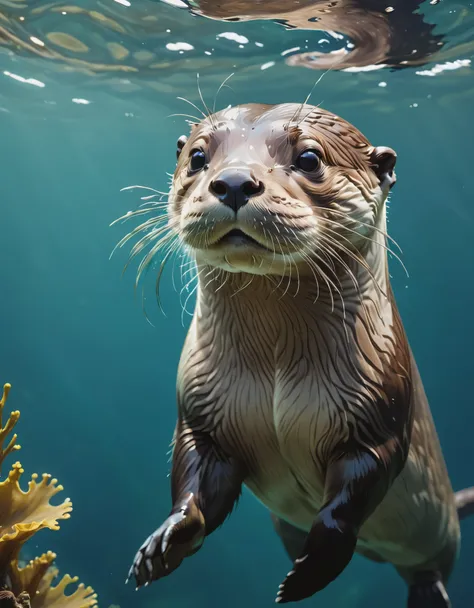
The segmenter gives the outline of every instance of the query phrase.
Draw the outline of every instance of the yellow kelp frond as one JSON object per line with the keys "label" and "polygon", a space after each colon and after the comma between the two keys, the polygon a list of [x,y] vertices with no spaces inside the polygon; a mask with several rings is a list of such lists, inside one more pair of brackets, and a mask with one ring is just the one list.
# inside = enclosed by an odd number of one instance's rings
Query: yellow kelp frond
{"label": "yellow kelp frond", "polygon": [[52,551],[32,560],[23,568],[19,567],[16,561],[12,563],[9,573],[13,592],[18,594],[20,590],[27,592],[31,600],[31,608],[87,608],[97,606],[96,595],[92,588],[79,584],[75,592],[69,595],[63,594],[70,584],[77,583],[78,578],[65,575],[59,582],[57,586],[52,587],[52,582],[58,575],[58,569],[51,566],[57,556]]}
{"label": "yellow kelp frond", "polygon": [[30,597],[25,593],[21,593],[17,598],[10,590],[0,590],[0,606],[3,608],[31,608]]}
{"label": "yellow kelp frond", "polygon": [[[48,552],[32,560],[23,568],[19,567],[17,559],[11,562],[8,572],[11,582],[11,589],[16,595],[23,591],[28,593],[30,598],[34,598],[40,586],[45,579],[50,581],[57,575],[57,571],[50,568],[56,557],[55,553],[48,551]],[[51,577],[50,574],[51,569],[53,573]]]}
{"label": "yellow kelp frond", "polygon": [[2,425],[3,410],[8,398],[8,395],[11,388],[11,384],[5,384],[3,390],[3,394],[0,400],[0,469],[4,460],[12,451],[20,449],[20,445],[16,445],[17,434],[13,435],[6,448],[2,448],[7,435],[13,430],[20,416],[20,411],[15,411],[11,413],[4,427]]}
{"label": "yellow kelp frond", "polygon": [[[49,502],[55,495],[63,490],[63,486],[58,485],[58,480],[45,473],[39,481],[37,474],[32,474],[27,491],[22,490],[19,482],[24,471],[19,461],[12,466],[9,476],[0,483],[0,580],[4,586],[9,585],[11,589],[0,589],[0,605],[13,608],[97,608],[97,596],[92,588],[79,583],[73,593],[66,596],[65,592],[70,585],[78,582],[78,578],[66,575],[61,578],[56,586],[51,585],[58,575],[58,570],[52,565],[57,555],[50,551],[31,561],[23,567],[19,566],[18,559],[22,545],[41,529],[47,528],[53,530],[59,530],[58,520],[69,518],[72,510],[72,504],[69,498],[59,505],[53,505]],[[5,383],[0,405],[0,467],[8,454],[21,447],[16,444],[17,434],[13,435],[7,446],[3,447],[6,438],[15,426],[20,416],[18,411],[12,412],[5,425],[2,425],[2,416],[11,386]]]}
{"label": "yellow kelp frond", "polygon": [[70,584],[77,583],[79,577],[72,577],[68,574],[64,575],[56,586],[51,586],[52,581],[57,575],[57,569],[51,569],[41,582],[37,594],[31,597],[31,608],[86,608],[97,607],[97,595],[91,587],[85,587],[81,582],[73,593],[69,595],[65,595],[65,590]]}
{"label": "yellow kelp frond", "polygon": [[7,563],[17,558],[22,544],[41,529],[46,528],[53,530],[59,529],[58,519],[69,519],[72,508],[71,500],[67,499],[60,505],[54,506],[50,504],[50,499],[64,488],[57,484],[57,479],[51,479],[50,475],[44,474],[41,481],[37,483],[38,475],[34,473],[28,485],[28,491],[24,492],[20,487],[19,480],[24,471],[19,462],[13,465],[7,479],[0,483],[0,571],[6,567]]}

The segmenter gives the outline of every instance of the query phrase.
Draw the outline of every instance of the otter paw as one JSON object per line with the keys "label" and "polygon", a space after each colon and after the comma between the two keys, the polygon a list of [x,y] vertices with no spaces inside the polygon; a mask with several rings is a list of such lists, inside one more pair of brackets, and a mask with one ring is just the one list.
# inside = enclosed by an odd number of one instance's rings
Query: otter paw
{"label": "otter paw", "polygon": [[287,575],[284,581],[279,587],[276,599],[276,603],[285,603],[299,601],[307,598],[311,596],[319,590],[316,574],[318,566],[318,562],[315,557],[308,554],[295,560],[292,570]]}
{"label": "otter paw", "polygon": [[276,600],[277,603],[285,603],[303,600],[323,589],[340,574],[351,560],[357,540],[355,532],[350,526],[321,514],[313,526],[308,536],[302,556],[295,560],[293,567],[279,588]]}
{"label": "otter paw", "polygon": [[160,527],[146,539],[136,554],[126,582],[133,576],[135,577],[137,588],[169,575],[178,567],[184,559],[198,550],[202,544],[205,534],[205,526],[203,516],[191,497],[177,511],[172,513]]}

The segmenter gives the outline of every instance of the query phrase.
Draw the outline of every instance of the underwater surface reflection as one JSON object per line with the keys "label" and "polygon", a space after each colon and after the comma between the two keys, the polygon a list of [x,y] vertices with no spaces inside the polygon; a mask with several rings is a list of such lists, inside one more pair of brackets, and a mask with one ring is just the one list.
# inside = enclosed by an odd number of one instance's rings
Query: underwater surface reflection
{"label": "underwater surface reflection", "polygon": [[[119,279],[131,249],[125,245],[109,260],[110,253],[128,229],[121,224],[109,226],[118,217],[139,207],[154,192],[123,188],[138,184],[166,192],[175,166],[177,137],[189,132],[189,117],[176,115],[196,112],[180,96],[201,107],[196,78],[210,107],[222,82],[233,73],[216,100],[217,108],[249,102],[302,102],[316,83],[311,100],[351,121],[376,145],[388,145],[397,151],[398,182],[390,205],[389,230],[401,246],[409,275],[391,258],[394,291],[422,374],[455,490],[474,483],[472,379],[474,328],[469,321],[472,298],[473,230],[472,137],[474,18],[472,2],[387,0],[281,1],[86,0],[54,1],[0,0],[0,226],[2,316],[0,320],[0,383],[13,383],[6,411],[22,410],[17,428],[25,474],[49,472],[65,486],[60,502],[71,496],[74,507],[71,521],[61,521],[60,532],[41,532],[25,544],[21,557],[25,561],[54,548],[61,573],[75,574],[98,593],[99,605],[126,608],[236,606],[270,606],[279,583],[290,566],[265,510],[246,491],[233,517],[175,574],[137,593],[123,582],[138,545],[169,510],[169,448],[175,421],[175,374],[195,295],[195,284],[180,276],[179,259],[161,279],[164,317],[155,301],[156,264],[134,294],[136,263]],[[304,605],[399,608],[405,604],[406,589],[391,568],[356,558],[337,581]],[[470,565],[474,559],[474,522],[463,522],[463,548],[448,590],[454,607],[465,608],[472,600]]]}

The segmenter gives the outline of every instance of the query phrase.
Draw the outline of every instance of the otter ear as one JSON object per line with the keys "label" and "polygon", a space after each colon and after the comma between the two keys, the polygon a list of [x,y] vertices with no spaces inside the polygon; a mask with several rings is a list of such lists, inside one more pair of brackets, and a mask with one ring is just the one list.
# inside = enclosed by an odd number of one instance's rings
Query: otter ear
{"label": "otter ear", "polygon": [[180,137],[177,142],[177,149],[176,154],[178,159],[180,155],[182,150],[187,142],[188,138],[184,135]]}
{"label": "otter ear", "polygon": [[397,158],[397,156],[394,150],[388,147],[381,146],[373,148],[370,157],[370,161],[373,169],[382,184],[388,181],[389,188],[392,188],[396,181],[396,176],[394,170]]}

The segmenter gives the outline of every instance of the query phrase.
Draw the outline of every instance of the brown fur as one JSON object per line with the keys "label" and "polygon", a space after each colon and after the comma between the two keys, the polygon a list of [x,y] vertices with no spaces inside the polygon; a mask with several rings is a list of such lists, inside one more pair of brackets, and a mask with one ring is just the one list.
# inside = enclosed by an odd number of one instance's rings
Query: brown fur
{"label": "brown fur", "polygon": [[[172,473],[172,510],[168,519],[140,548],[131,571],[139,585],[169,574],[184,558],[198,550],[206,536],[222,524],[238,498],[243,482],[269,508],[276,528],[295,564],[278,592],[277,602],[290,602],[310,596],[335,579],[357,551],[374,560],[391,562],[411,586],[409,606],[420,606],[418,594],[444,598],[444,587],[457,555],[460,534],[456,504],[423,387],[392,293],[388,274],[385,202],[394,180],[395,153],[390,148],[375,148],[353,125],[320,108],[290,104],[267,106],[252,104],[219,112],[194,128],[187,142],[182,141],[170,199],[170,225],[195,258],[199,274],[197,305],[183,351],[178,373],[178,420],[175,432]],[[241,175],[254,190],[238,209],[227,204],[215,183],[230,183]],[[314,149],[321,162],[311,173],[299,170],[299,154]],[[205,166],[192,172],[189,158],[197,148],[205,155]]]}

